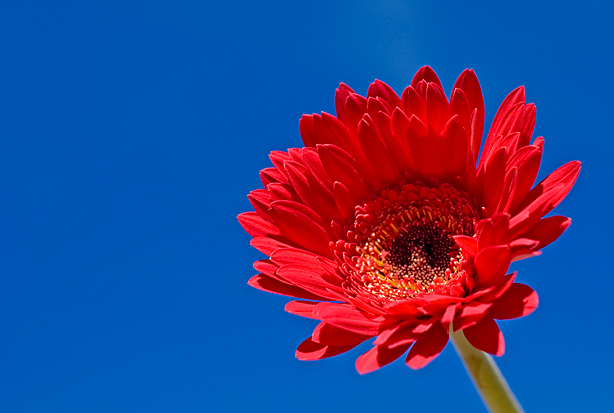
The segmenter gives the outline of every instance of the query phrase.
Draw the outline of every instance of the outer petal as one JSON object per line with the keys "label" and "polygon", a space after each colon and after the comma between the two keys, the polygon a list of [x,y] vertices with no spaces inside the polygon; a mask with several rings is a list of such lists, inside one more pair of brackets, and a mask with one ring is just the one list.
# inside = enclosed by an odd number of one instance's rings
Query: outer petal
{"label": "outer petal", "polygon": [[493,305],[489,313],[493,318],[500,319],[512,319],[526,316],[532,313],[538,306],[538,297],[536,292],[530,287],[526,285],[518,283],[514,283]]}
{"label": "outer petal", "polygon": [[463,251],[465,253],[470,256],[474,256],[477,254],[477,250],[478,246],[476,238],[462,235],[455,235],[453,237],[456,243]]}
{"label": "outer petal", "polygon": [[424,338],[419,339],[412,347],[407,356],[406,363],[411,369],[419,369],[425,366],[438,356],[445,347],[448,341],[448,332],[439,324],[435,324],[428,332],[424,334]]}
{"label": "outer petal", "polygon": [[444,169],[442,162],[442,156],[437,145],[437,141],[430,133],[428,128],[414,115],[410,119],[407,134],[407,139],[414,163],[418,173],[425,177],[439,177]]}
{"label": "outer petal", "polygon": [[[514,125],[520,114],[524,115],[525,91],[522,85],[509,94],[502,103],[493,121],[486,140],[480,161],[480,167],[484,165],[488,160],[493,152],[499,148],[502,139],[511,133],[516,131]],[[511,150],[516,150],[516,148],[508,148]]]}
{"label": "outer petal", "polygon": [[315,360],[332,357],[345,352],[355,347],[360,343],[342,346],[330,346],[314,342],[310,337],[301,343],[297,349],[295,355],[300,360]]}
{"label": "outer petal", "polygon": [[478,253],[474,262],[476,270],[476,281],[478,286],[481,287],[492,285],[500,281],[505,274],[511,262],[511,256],[509,248],[507,245],[500,245],[486,248]]}
{"label": "outer petal", "polygon": [[299,298],[318,300],[327,300],[327,298],[316,295],[294,286],[283,283],[282,282],[262,274],[255,275],[248,282],[249,285],[260,290],[277,294]]}
{"label": "outer petal", "polygon": [[485,316],[492,305],[492,303],[475,301],[464,306],[459,313],[455,318],[453,322],[453,330],[456,331],[467,328],[476,324],[482,320]]}
{"label": "outer petal", "polygon": [[424,80],[427,82],[431,82],[437,84],[442,91],[443,87],[438,77],[433,69],[429,66],[422,66],[416,73],[413,78],[411,86],[415,88],[420,81]]}
{"label": "outer petal", "polygon": [[534,183],[537,176],[541,160],[542,152],[542,148],[532,145],[521,148],[511,156],[508,165],[508,170],[514,167],[518,167],[518,185],[515,191],[512,202],[509,209],[509,212],[515,212],[518,206],[524,199],[529,192]]}
{"label": "outer petal", "polygon": [[281,235],[278,229],[260,217],[256,212],[251,211],[240,214],[238,217],[239,222],[246,232],[253,237],[258,237],[268,235]]}
{"label": "outer petal", "polygon": [[336,90],[335,97],[335,104],[337,117],[343,122],[345,121],[345,116],[346,110],[345,108],[347,100],[350,94],[353,94],[354,92],[350,87],[343,83],[342,82]]}
{"label": "outer petal", "polygon": [[340,346],[355,344],[360,343],[372,337],[371,335],[366,335],[354,333],[331,325],[324,322],[321,322],[315,329],[312,335],[313,341],[327,345]]}
{"label": "outer petal", "polygon": [[464,178],[467,161],[467,138],[465,130],[461,124],[459,117],[455,114],[447,123],[441,133],[439,140],[439,148],[444,158],[444,164],[446,167],[446,176],[452,178],[459,176]]}
{"label": "outer petal", "polygon": [[554,241],[568,228],[571,223],[571,219],[563,216],[554,216],[541,219],[532,229],[525,233],[524,237],[536,240],[539,242],[537,249],[541,249]]}
{"label": "outer petal", "polygon": [[356,200],[362,200],[367,199],[369,192],[366,185],[357,169],[355,160],[346,152],[340,148],[333,145],[318,145],[317,150],[323,165],[329,175],[334,181],[338,181],[342,183],[349,189]]}
{"label": "outer petal", "polygon": [[427,86],[426,102],[427,112],[427,122],[429,129],[437,136],[442,130],[449,117],[449,104],[442,89],[439,85],[430,82]]}
{"label": "outer petal", "polygon": [[375,80],[368,88],[367,97],[379,97],[385,101],[393,108],[401,106],[401,100],[391,87],[385,83],[379,80]]}
{"label": "outer petal", "polygon": [[551,188],[541,195],[533,202],[516,215],[510,220],[510,233],[513,238],[519,237],[529,230],[540,221],[540,219],[555,207],[556,200],[564,189],[564,184],[560,183]]}
{"label": "outer petal", "polygon": [[484,179],[483,177],[482,203],[490,214],[495,213],[497,205],[499,204],[503,187],[503,183],[506,170],[506,166],[508,154],[506,147],[501,147],[494,152],[487,162],[483,173]]}
{"label": "outer petal", "polygon": [[319,222],[320,220],[319,216],[309,208],[301,204],[291,201],[276,201],[271,205],[272,209],[271,214],[277,226],[285,237],[308,250],[328,258],[334,258],[328,245],[330,239],[326,232]]}
{"label": "outer petal", "polygon": [[292,248],[293,246],[290,242],[282,237],[275,237],[277,236],[269,237],[255,237],[250,241],[250,245],[258,250],[263,253],[270,256],[273,252],[279,249],[286,248]]}
{"label": "outer petal", "polygon": [[300,316],[313,319],[317,319],[317,317],[313,314],[314,308],[320,302],[314,301],[289,301],[285,306],[284,310],[289,313]]}
{"label": "outer petal", "polygon": [[467,68],[459,77],[456,82],[453,89],[459,88],[463,91],[469,103],[471,111],[475,111],[475,127],[471,135],[470,149],[475,161],[478,157],[482,139],[484,124],[484,103],[480,85],[478,80],[473,70]]}
{"label": "outer petal", "polygon": [[375,128],[372,119],[368,116],[359,123],[358,132],[358,138],[361,146],[364,152],[369,154],[369,160],[372,169],[383,182],[390,184],[398,182],[400,176],[395,163],[384,143],[381,137]]}
{"label": "outer petal", "polygon": [[498,356],[504,355],[505,347],[503,335],[495,321],[491,318],[487,318],[474,326],[464,329],[463,331],[468,341],[476,348],[485,352]]}
{"label": "outer petal", "polygon": [[402,95],[402,102],[403,110],[407,117],[415,116],[423,122],[426,122],[426,103],[423,99],[412,86],[408,86],[404,91]]}
{"label": "outer petal", "polygon": [[580,172],[581,164],[579,161],[571,161],[553,172],[532,189],[517,210],[534,208],[534,204],[538,202],[543,195],[558,185],[561,185],[560,189],[550,195],[548,202],[552,205],[545,213],[556,207],[562,201],[573,186]]}
{"label": "outer petal", "polygon": [[331,303],[322,303],[315,309],[315,314],[323,321],[339,328],[359,334],[370,336],[374,336],[378,333],[381,323],[370,320],[365,312],[348,305]]}
{"label": "outer petal", "polygon": [[327,280],[325,280],[321,273],[311,272],[309,268],[298,264],[292,265],[284,265],[277,270],[277,275],[281,278],[304,290],[312,293],[318,296],[327,298],[332,300],[337,298],[337,294],[343,294],[344,290],[332,284]]}
{"label": "outer petal", "polygon": [[365,374],[376,370],[394,361],[406,352],[410,345],[411,344],[409,344],[391,349],[384,346],[376,346],[359,357],[356,361],[356,369],[361,374]]}

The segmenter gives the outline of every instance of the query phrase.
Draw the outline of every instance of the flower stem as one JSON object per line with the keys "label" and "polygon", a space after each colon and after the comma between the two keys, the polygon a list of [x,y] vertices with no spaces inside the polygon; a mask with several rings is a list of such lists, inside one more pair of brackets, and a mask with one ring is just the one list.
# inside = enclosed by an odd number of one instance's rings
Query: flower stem
{"label": "flower stem", "polygon": [[489,412],[494,413],[519,413],[524,412],[492,357],[488,354],[473,347],[467,340],[461,330],[449,333],[453,344],[456,350],[463,362],[472,380]]}

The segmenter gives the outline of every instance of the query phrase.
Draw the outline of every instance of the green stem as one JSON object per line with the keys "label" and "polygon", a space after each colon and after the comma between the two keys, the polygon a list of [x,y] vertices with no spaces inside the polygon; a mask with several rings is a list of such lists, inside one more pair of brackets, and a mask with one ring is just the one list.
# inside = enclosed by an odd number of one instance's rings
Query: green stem
{"label": "green stem", "polygon": [[492,357],[488,354],[474,348],[467,340],[461,330],[450,333],[451,340],[456,350],[463,362],[472,380],[489,412],[494,413],[520,413],[524,412]]}

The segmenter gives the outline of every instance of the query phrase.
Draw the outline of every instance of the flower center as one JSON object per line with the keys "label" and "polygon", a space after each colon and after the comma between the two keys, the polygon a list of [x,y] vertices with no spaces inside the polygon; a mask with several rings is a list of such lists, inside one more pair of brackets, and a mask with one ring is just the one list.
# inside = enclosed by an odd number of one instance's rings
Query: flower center
{"label": "flower center", "polygon": [[452,238],[443,230],[436,225],[422,224],[413,224],[401,230],[385,250],[380,255],[384,260],[384,266],[391,276],[399,279],[413,277],[416,282],[426,285],[432,282],[437,277],[443,279],[448,271],[452,260],[459,256],[459,252]]}
{"label": "flower center", "polygon": [[459,296],[464,295],[466,278],[465,261],[462,252],[453,239],[453,235],[473,235],[478,216],[467,195],[448,184],[430,187],[420,183],[402,185],[399,189],[383,190],[381,195],[362,206],[356,208],[354,223],[348,233],[348,239],[353,239],[354,254],[348,269],[350,274],[348,281],[355,291],[384,301],[409,299],[432,293]]}

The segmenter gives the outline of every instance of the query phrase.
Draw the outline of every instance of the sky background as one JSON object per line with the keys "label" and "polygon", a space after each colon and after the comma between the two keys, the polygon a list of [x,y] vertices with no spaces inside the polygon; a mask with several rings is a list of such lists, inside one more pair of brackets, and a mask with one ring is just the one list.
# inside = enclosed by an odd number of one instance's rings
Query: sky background
{"label": "sky background", "polygon": [[520,280],[538,291],[541,306],[528,318],[501,322],[508,350],[497,362],[526,411],[603,411],[611,404],[614,364],[611,347],[613,195],[612,142],[614,49],[613,8],[606,2],[551,2],[517,1],[504,6],[487,1],[212,2],[208,1],[141,2],[107,1],[2,2],[0,6],[0,385],[1,412],[360,412],[482,411],[481,402],[451,345],[425,369],[412,372],[401,360],[366,377],[356,374],[354,361],[371,343],[332,359],[305,363],[294,359],[295,348],[318,323],[283,312],[287,298],[248,288],[253,262],[263,256],[248,245],[250,238],[238,225],[236,215],[251,208],[245,195],[260,186],[258,171],[269,166],[268,151],[301,146],[297,123],[302,113],[334,112],[334,89],[343,81],[363,95],[374,78],[385,81],[400,93],[420,66],[430,64],[440,76],[448,97],[455,78],[467,67],[475,69],[485,96],[487,125],[506,94],[519,85],[526,85],[528,101],[537,103],[536,133],[547,140],[539,179],[569,160],[580,159],[584,167],[575,188],[555,213],[573,217],[572,227],[540,257],[513,264]]}

